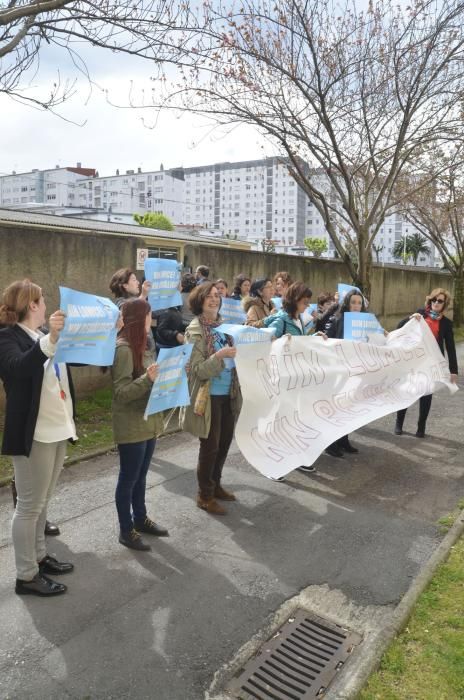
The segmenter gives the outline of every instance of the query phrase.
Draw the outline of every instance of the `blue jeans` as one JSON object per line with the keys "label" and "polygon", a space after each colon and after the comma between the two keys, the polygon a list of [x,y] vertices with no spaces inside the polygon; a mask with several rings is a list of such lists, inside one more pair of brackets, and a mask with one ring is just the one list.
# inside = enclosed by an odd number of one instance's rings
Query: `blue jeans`
{"label": "blue jeans", "polygon": [[133,529],[135,522],[143,522],[147,514],[145,502],[146,477],[154,451],[157,439],[153,439],[134,443],[118,444],[120,459],[120,468],[115,497],[121,532],[127,533]]}

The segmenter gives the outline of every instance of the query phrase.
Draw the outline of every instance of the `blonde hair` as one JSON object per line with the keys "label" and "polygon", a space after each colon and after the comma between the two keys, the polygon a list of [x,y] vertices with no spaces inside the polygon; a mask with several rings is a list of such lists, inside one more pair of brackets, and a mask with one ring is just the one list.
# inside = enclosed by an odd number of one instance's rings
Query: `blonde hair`
{"label": "blonde hair", "polygon": [[42,295],[42,290],[39,286],[27,279],[14,282],[4,289],[2,303],[0,306],[0,324],[7,325],[13,325],[18,322],[22,322],[27,316],[31,302],[38,303]]}
{"label": "blonde hair", "polygon": [[451,298],[450,292],[443,288],[434,288],[426,297],[425,305],[427,309],[431,307],[431,299],[436,297],[438,294],[442,294],[445,298],[445,302],[442,307],[443,311],[448,308]]}

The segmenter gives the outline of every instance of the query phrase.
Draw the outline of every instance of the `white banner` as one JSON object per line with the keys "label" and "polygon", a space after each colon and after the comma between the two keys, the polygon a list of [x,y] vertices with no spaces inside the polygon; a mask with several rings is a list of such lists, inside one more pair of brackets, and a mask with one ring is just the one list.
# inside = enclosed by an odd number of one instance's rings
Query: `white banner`
{"label": "white banner", "polygon": [[281,477],[300,465],[312,465],[326,447],[337,439],[385,415],[410,406],[421,396],[432,393],[445,386],[453,394],[458,387],[450,383],[448,363],[441,353],[434,337],[424,320],[411,319],[404,327],[389,334],[384,345],[315,337],[285,336],[268,345],[261,343],[237,347],[236,365],[243,398],[243,405],[235,433],[237,443],[246,460],[266,476]]}

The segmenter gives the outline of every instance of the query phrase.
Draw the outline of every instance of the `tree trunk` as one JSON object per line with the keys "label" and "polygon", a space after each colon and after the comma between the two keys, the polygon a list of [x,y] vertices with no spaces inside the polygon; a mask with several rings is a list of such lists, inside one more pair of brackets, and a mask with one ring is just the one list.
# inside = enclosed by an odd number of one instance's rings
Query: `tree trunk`
{"label": "tree trunk", "polygon": [[371,251],[366,249],[366,242],[368,239],[367,231],[361,230],[357,232],[358,248],[358,256],[357,279],[353,281],[360,289],[367,298],[370,299],[371,289],[371,284],[370,275],[372,263],[372,258]]}
{"label": "tree trunk", "polygon": [[455,273],[454,280],[453,314],[453,321],[455,326],[458,327],[462,326],[464,321],[464,270],[462,269]]}

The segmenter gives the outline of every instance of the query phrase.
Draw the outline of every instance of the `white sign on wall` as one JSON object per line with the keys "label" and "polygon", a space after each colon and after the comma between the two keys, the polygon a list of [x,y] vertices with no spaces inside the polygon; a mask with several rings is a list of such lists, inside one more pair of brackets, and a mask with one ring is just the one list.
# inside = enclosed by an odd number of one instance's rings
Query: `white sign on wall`
{"label": "white sign on wall", "polygon": [[148,257],[148,249],[139,249],[138,247],[137,252],[136,269],[139,270],[144,270],[144,267],[145,261]]}

